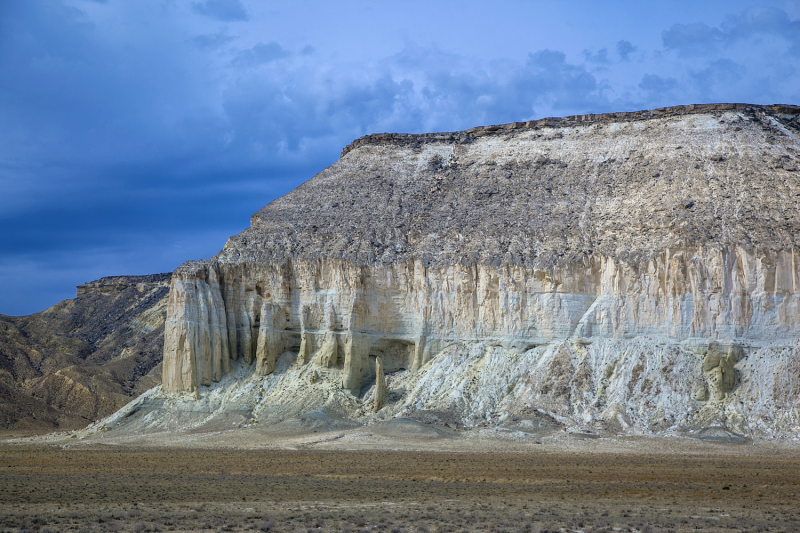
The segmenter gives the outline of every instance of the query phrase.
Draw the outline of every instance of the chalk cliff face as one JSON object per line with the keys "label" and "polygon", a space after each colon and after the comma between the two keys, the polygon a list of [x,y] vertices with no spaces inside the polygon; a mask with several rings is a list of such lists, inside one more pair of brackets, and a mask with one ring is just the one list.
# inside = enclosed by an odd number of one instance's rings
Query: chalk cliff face
{"label": "chalk cliff face", "polygon": [[516,123],[449,134],[371,136],[352,143],[335,164],[252,216],[251,227],[230,240],[214,259],[184,264],[173,274],[165,330],[163,392],[208,400],[228,373],[246,368],[260,392],[248,404],[254,415],[285,416],[321,405],[334,405],[362,421],[401,414],[453,425],[503,424],[522,431],[560,424],[607,431],[689,431],[718,426],[746,435],[789,435],[800,430],[800,218],[800,107],[718,104]]}

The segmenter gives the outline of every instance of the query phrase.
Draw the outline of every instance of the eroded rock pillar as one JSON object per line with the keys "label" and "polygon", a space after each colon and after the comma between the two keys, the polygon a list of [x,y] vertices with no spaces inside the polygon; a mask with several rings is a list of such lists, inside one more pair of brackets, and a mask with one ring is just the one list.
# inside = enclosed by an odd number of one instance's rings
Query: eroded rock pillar
{"label": "eroded rock pillar", "polygon": [[374,399],[374,411],[377,412],[382,408],[385,403],[386,397],[386,382],[383,370],[383,366],[381,358],[377,356],[376,361],[376,375]]}

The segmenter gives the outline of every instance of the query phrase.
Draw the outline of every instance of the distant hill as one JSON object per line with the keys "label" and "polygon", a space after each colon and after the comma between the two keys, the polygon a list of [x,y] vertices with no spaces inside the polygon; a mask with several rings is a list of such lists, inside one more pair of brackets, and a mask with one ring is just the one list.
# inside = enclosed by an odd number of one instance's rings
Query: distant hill
{"label": "distant hill", "polygon": [[77,287],[77,298],[63,301],[40,313],[19,317],[0,315],[0,429],[27,433],[78,428],[113,412],[146,390],[160,383],[166,303],[171,274],[107,277]]}

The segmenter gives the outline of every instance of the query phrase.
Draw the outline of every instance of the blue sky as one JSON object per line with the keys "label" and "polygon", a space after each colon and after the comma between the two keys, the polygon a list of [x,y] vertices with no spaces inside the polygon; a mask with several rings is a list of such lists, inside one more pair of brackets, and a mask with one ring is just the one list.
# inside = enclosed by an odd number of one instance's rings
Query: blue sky
{"label": "blue sky", "polygon": [[211,257],[229,237],[247,227],[251,214],[332,163],[350,140],[372,132],[452,131],[480,125],[580,113],[632,110],[700,102],[800,103],[800,3],[793,1],[742,2],[737,0],[692,2],[586,1],[427,1],[361,2],[210,0],[1,0],[0,13],[0,314],[34,313],[74,294],[74,285],[108,275],[168,272],[187,260]]}

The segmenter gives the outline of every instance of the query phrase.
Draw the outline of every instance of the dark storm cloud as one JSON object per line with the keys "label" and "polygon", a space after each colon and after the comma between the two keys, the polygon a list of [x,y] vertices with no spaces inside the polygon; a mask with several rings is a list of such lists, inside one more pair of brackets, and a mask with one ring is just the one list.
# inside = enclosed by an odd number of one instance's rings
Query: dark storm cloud
{"label": "dark storm cloud", "polygon": [[688,56],[701,56],[718,51],[720,45],[723,41],[724,33],[717,28],[712,28],[704,23],[694,23],[692,24],[677,24],[671,27],[670,30],[663,32],[662,37],[665,48],[678,51],[681,55]]}
{"label": "dark storm cloud", "polygon": [[780,37],[790,43],[795,54],[800,51],[800,21],[790,19],[785,11],[775,8],[752,8],[736,15],[729,15],[719,27],[711,27],[704,23],[676,24],[662,33],[663,44],[666,49],[677,51],[681,56],[700,56],[718,52],[726,45],[760,36]]}
{"label": "dark storm cloud", "polygon": [[235,40],[235,38],[223,32],[216,32],[218,33],[198,35],[191,39],[192,43],[201,48],[206,49],[214,49],[229,43]]}
{"label": "dark storm cloud", "polygon": [[[638,37],[623,33],[607,40],[585,40],[570,53],[541,43],[509,57],[499,48],[492,57],[476,57],[474,50],[405,41],[385,53],[366,59],[355,52],[331,51],[331,43],[346,39],[348,32],[335,33],[335,39],[314,41],[313,32],[278,32],[271,13],[259,11],[261,4],[217,1],[183,3],[152,1],[95,3],[78,0],[11,1],[0,4],[0,220],[0,279],[7,280],[0,293],[0,312],[28,313],[73,295],[73,286],[99,276],[172,270],[185,260],[209,257],[219,250],[227,237],[245,228],[252,213],[335,161],[344,145],[366,133],[444,131],[558,115],[633,109],[709,100],[798,101],[797,61],[787,60],[797,22],[777,10],[748,10],[727,18],[722,25],[658,26],[656,39],[665,26],[663,51],[646,49]],[[689,54],[698,45],[706,55]]]}
{"label": "dark storm cloud", "polygon": [[591,63],[606,64],[611,62],[607,48],[603,48],[594,53],[589,50],[584,50],[583,55],[586,61]]}
{"label": "dark storm cloud", "polygon": [[597,79],[582,66],[568,63],[564,53],[545,49],[528,55],[525,67],[525,75],[520,81],[520,89],[533,96],[539,101],[547,100],[551,102],[552,109],[570,111],[590,106],[594,108],[605,106],[607,100],[599,89]]}
{"label": "dark storm cloud", "polygon": [[662,94],[666,92],[674,90],[678,87],[678,81],[674,78],[664,78],[657,75],[648,74],[643,77],[641,82],[639,83],[639,87],[645,90],[658,94]]}
{"label": "dark storm cloud", "polygon": [[476,66],[469,58],[421,47],[409,47],[384,63],[393,73],[392,92],[384,97],[393,113],[384,115],[387,126],[404,127],[411,131],[446,130],[465,129],[475,124],[509,122],[561,112],[576,112],[584,106],[606,106],[607,102],[599,83],[585,66],[567,61],[565,53],[546,49],[529,54],[523,63],[505,61]]}
{"label": "dark storm cloud", "polygon": [[623,61],[628,60],[631,54],[638,49],[633,44],[626,40],[621,40],[616,43],[616,49],[618,54]]}
{"label": "dark storm cloud", "polygon": [[728,59],[719,59],[710,62],[705,68],[691,72],[691,77],[697,85],[703,87],[726,86],[737,83],[742,79],[746,72],[746,68],[732,60]]}
{"label": "dark storm cloud", "polygon": [[24,162],[24,166],[41,165],[63,168],[67,162],[94,165],[124,160],[141,161],[168,150],[173,157],[180,146],[180,124],[171,120],[170,112],[186,113],[187,109],[195,107],[194,118],[204,115],[197,102],[203,90],[197,86],[202,74],[191,73],[184,57],[178,57],[177,44],[165,35],[153,35],[153,39],[107,45],[97,27],[78,10],[45,1],[18,3],[19,9],[1,30],[0,47],[14,52],[0,54],[0,101],[7,123],[14,126],[0,129],[0,139],[6,147],[16,147],[2,152],[4,161]]}
{"label": "dark storm cloud", "polygon": [[787,13],[778,8],[748,8],[737,14],[728,14],[720,25],[713,26],[700,22],[673,25],[661,35],[667,53],[661,57],[666,63],[672,56],[678,60],[668,76],[676,80],[677,86],[665,88],[644,79],[639,87],[656,99],[660,95],[673,98],[682,96],[696,102],[731,101],[762,103],[783,102],[796,102],[800,91],[800,80],[798,76],[798,57],[800,53],[800,21],[791,19]]}
{"label": "dark storm cloud", "polygon": [[248,17],[247,12],[240,0],[207,0],[204,2],[192,2],[192,9],[197,13],[221,21],[247,21]]}
{"label": "dark storm cloud", "polygon": [[259,43],[249,49],[240,51],[232,61],[232,65],[240,67],[249,67],[267,63],[290,56],[290,53],[275,42]]}
{"label": "dark storm cloud", "polygon": [[647,100],[656,103],[656,105],[665,105],[673,95],[676,90],[679,86],[678,80],[672,77],[666,78],[653,74],[645,74],[638,86],[641,89],[647,94]]}

